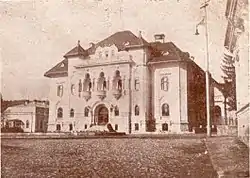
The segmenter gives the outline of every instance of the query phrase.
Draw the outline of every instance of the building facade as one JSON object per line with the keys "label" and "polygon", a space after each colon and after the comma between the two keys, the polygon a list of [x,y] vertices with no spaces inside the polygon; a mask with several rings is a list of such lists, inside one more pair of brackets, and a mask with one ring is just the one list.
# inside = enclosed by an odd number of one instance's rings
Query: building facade
{"label": "building facade", "polygon": [[96,126],[105,126],[109,123],[117,132],[134,133],[157,132],[176,133],[191,132],[193,128],[202,125],[206,125],[205,88],[205,77],[204,73],[201,69],[190,57],[188,53],[182,51],[171,42],[164,42],[165,35],[161,34],[155,35],[155,41],[150,43],[143,39],[140,33],[138,36],[129,31],[122,31],[116,33],[101,41],[95,44],[85,51],[78,42],[77,46],[64,55],[64,59],[44,74],[51,79],[50,92],[50,115],[48,125],[48,131],[61,131],[65,132],[70,131],[85,131]]}
{"label": "building facade", "polygon": [[249,14],[248,10],[249,4],[248,0],[227,0],[226,16],[228,20],[228,26],[226,34],[225,43],[231,50],[232,56],[232,60],[234,61],[236,81],[236,91],[237,109],[236,113],[238,126],[238,136],[249,146],[249,107],[250,80],[249,63],[250,62],[249,57]]}
{"label": "building facade", "polygon": [[18,127],[22,129],[24,132],[28,132],[32,133],[37,132],[47,132],[47,128],[49,112],[49,106],[48,102],[44,101],[27,101],[23,104],[21,104],[13,106],[8,107],[3,113],[3,127],[12,128]]}

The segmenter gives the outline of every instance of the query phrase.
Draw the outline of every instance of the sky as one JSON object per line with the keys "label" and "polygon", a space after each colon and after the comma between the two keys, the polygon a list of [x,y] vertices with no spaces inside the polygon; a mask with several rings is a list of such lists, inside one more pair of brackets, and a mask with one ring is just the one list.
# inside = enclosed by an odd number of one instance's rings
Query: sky
{"label": "sky", "polygon": [[[194,36],[196,24],[201,20],[204,13],[199,7],[203,0],[100,0],[62,0],[58,1],[40,0],[24,0],[0,1],[0,55],[1,77],[1,90],[4,99],[47,99],[49,92],[49,85],[50,79],[43,77],[44,73],[63,59],[63,55],[77,45],[79,39],[84,49],[89,47],[91,42],[96,43],[118,31],[129,30],[138,35],[139,31],[142,31],[142,36],[149,42],[154,40],[153,35],[159,33],[165,33],[165,41],[172,41],[183,51],[188,52],[195,57],[195,62],[204,69],[205,65],[205,42],[204,27],[199,27],[200,36]],[[218,82],[222,82],[220,66],[223,53],[223,47],[227,22],[224,16],[226,5],[226,0],[211,0],[208,7],[209,51],[210,71],[212,75]]]}

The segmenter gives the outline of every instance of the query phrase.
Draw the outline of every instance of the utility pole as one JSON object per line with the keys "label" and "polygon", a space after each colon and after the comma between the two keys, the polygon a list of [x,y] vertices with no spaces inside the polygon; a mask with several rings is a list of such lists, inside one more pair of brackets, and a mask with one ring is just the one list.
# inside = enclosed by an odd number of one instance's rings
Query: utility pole
{"label": "utility pole", "polygon": [[202,21],[197,25],[196,26],[196,31],[195,35],[199,35],[198,28],[199,25],[204,24],[205,28],[205,71],[206,89],[206,108],[207,130],[207,136],[210,137],[211,135],[211,120],[210,111],[211,113],[210,104],[210,80],[209,63],[209,48],[208,41],[209,43],[208,34],[208,27],[207,18],[208,20],[207,10],[208,2],[211,0],[205,0],[205,1],[200,8],[200,9],[204,9],[204,17]]}
{"label": "utility pole", "polygon": [[210,137],[211,135],[211,121],[210,110],[211,112],[210,105],[210,80],[209,63],[209,56],[208,37],[208,25],[207,21],[208,17],[207,12],[208,1],[205,0],[205,3],[199,8],[204,9],[204,13],[205,27],[205,41],[206,45],[205,49],[206,53],[206,62],[205,60],[206,66],[205,76],[206,78],[206,102],[207,124],[207,136]]}

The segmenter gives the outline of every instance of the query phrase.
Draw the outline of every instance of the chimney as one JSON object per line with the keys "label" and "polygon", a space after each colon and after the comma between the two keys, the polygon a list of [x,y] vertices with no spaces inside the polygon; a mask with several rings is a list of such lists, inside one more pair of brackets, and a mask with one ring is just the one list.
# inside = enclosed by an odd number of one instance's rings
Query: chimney
{"label": "chimney", "polygon": [[142,33],[143,32],[139,31],[138,38],[142,38]]}
{"label": "chimney", "polygon": [[164,43],[165,41],[165,35],[163,34],[155,34],[154,37],[155,38],[155,42],[159,42]]}

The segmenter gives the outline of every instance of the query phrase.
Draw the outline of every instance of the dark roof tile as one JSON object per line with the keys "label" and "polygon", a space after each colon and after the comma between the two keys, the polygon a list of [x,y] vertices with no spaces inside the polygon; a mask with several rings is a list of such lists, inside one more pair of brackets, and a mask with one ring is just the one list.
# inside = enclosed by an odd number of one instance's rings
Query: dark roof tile
{"label": "dark roof tile", "polygon": [[80,44],[79,44],[67,53],[63,56],[67,58],[69,57],[78,56],[87,56],[88,54],[88,52],[82,48]]}
{"label": "dark roof tile", "polygon": [[60,62],[51,69],[44,74],[45,77],[53,78],[54,77],[63,77],[68,75],[68,59],[64,59],[64,60]]}
{"label": "dark roof tile", "polygon": [[92,47],[88,49],[88,53],[91,54],[93,54],[98,47],[102,47],[115,45],[118,49],[120,51],[122,51],[126,49],[126,47],[136,45],[145,45],[149,44],[145,39],[141,38],[139,38],[136,36],[130,31],[119,31],[121,32],[117,32],[105,39],[92,46]]}

